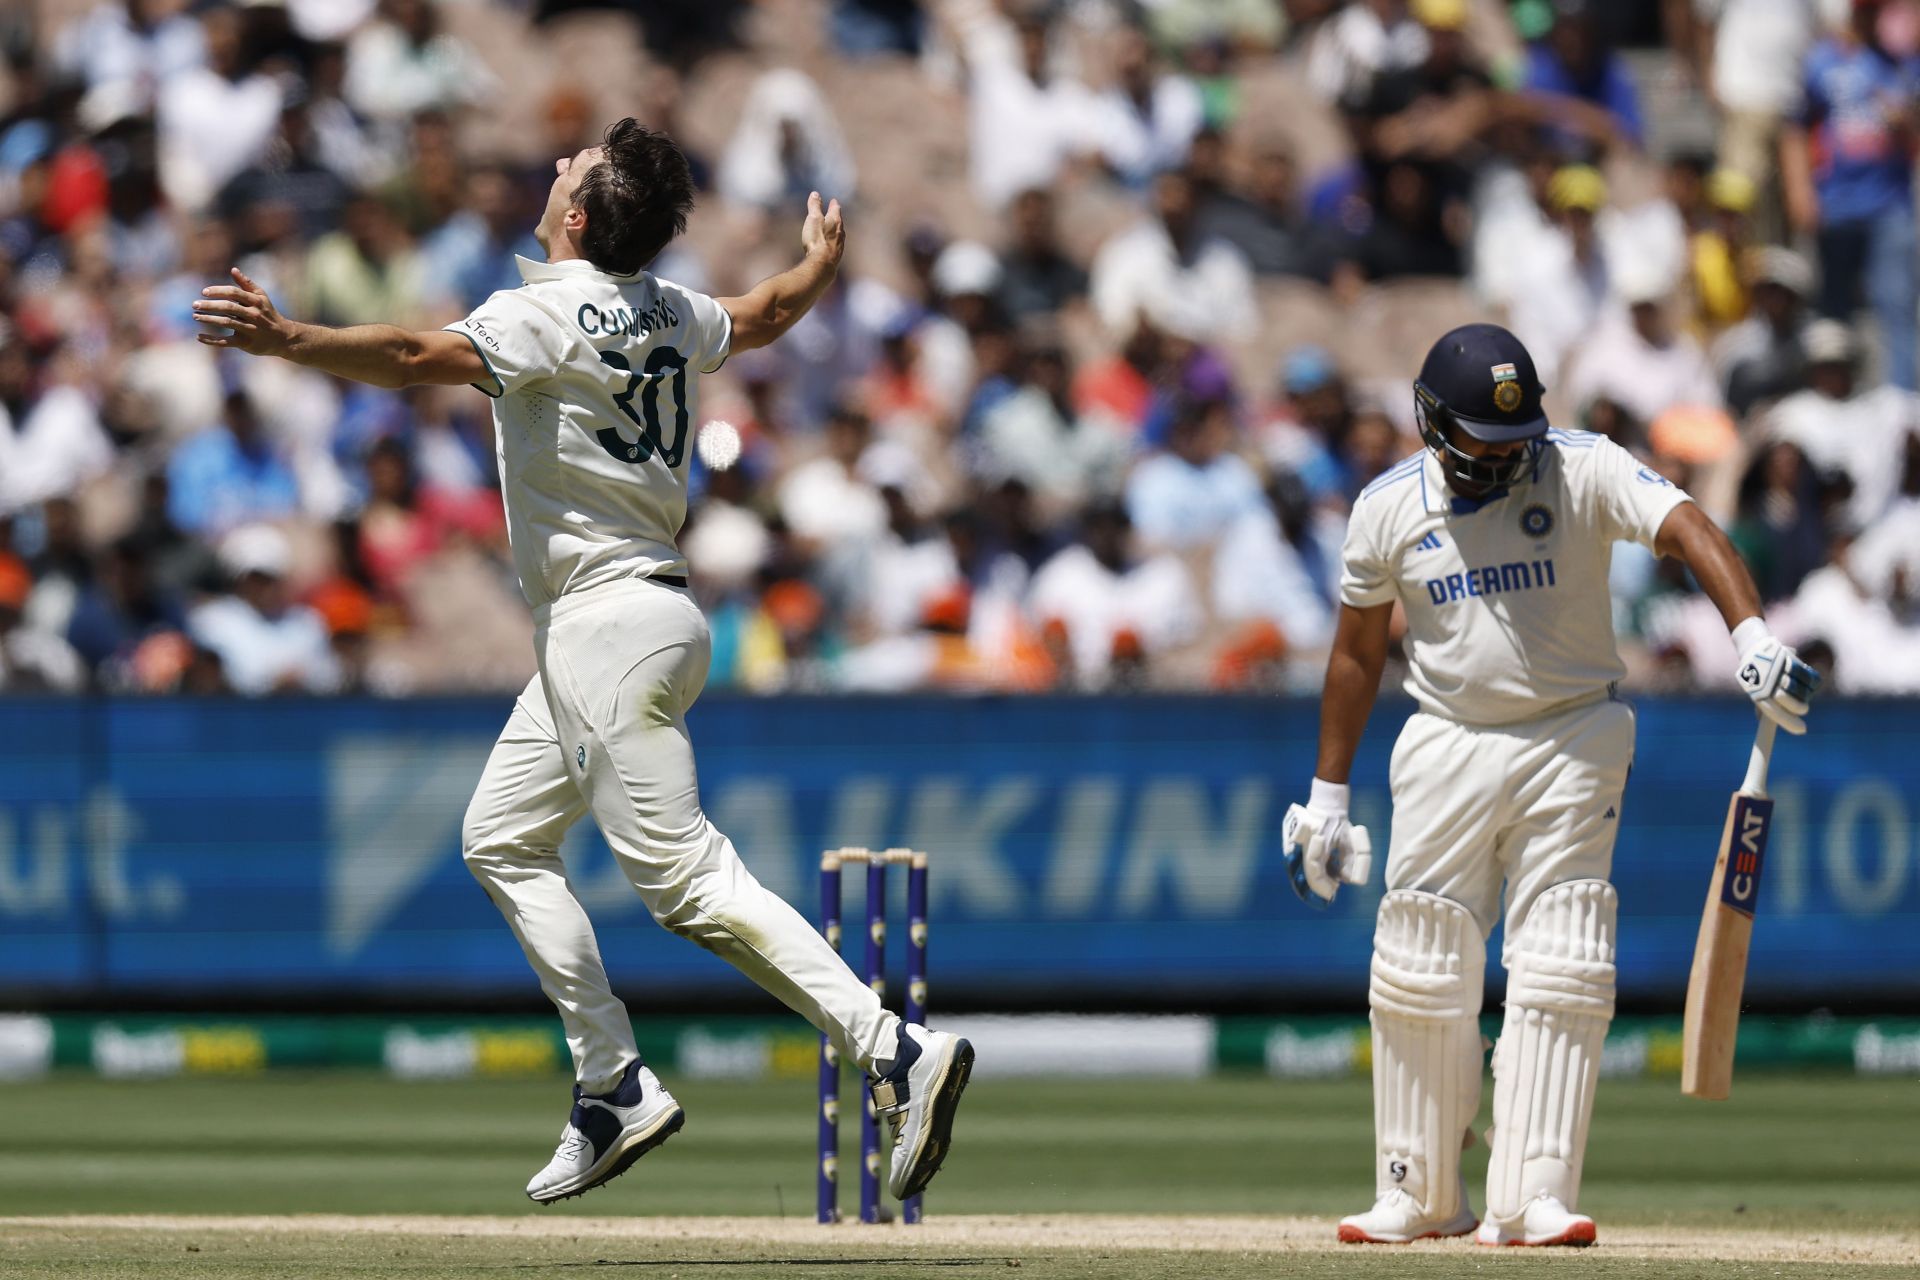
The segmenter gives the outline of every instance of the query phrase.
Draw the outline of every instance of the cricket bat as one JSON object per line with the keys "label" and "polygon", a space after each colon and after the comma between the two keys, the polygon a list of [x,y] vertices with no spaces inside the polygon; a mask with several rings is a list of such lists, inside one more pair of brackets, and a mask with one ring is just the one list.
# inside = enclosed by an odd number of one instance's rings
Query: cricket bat
{"label": "cricket bat", "polygon": [[1774,803],[1767,795],[1767,777],[1777,724],[1762,715],[1743,784],[1732,797],[1709,888],[1687,989],[1683,1042],[1682,1091],[1686,1096],[1721,1101],[1729,1097],[1740,1011],[1755,911]]}

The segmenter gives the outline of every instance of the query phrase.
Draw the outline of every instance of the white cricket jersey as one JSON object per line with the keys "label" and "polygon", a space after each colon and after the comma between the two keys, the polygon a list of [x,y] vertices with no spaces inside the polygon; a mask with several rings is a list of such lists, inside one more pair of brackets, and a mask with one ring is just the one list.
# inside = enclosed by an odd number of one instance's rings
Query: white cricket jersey
{"label": "white cricket jersey", "polygon": [[1389,469],[1364,490],[1353,508],[1343,552],[1342,600],[1362,609],[1400,600],[1407,615],[1410,668],[1406,689],[1427,712],[1467,725],[1496,725],[1534,719],[1604,693],[1624,672],[1613,629],[1608,577],[1613,542],[1630,539],[1651,548],[1667,515],[1689,497],[1625,450],[1596,434],[1550,429],[1536,469],[1508,491],[1483,502],[1459,498],[1446,486],[1439,463],[1426,448]]}
{"label": "white cricket jersey", "polygon": [[516,568],[528,603],[538,609],[563,595],[622,578],[687,572],[676,539],[686,516],[686,468],[695,443],[698,374],[714,372],[728,356],[732,321],[714,299],[647,274],[612,275],[583,260],[541,263],[518,257],[524,286],[495,293],[450,330],[466,335],[486,363],[493,379],[475,385],[491,396],[507,525]]}

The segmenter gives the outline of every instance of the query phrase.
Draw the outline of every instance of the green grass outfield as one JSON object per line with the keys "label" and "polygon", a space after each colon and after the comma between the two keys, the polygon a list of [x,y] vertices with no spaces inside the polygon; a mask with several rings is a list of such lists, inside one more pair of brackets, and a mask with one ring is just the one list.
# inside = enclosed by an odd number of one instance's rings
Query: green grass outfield
{"label": "green grass outfield", "polygon": [[[566,1114],[566,1084],[555,1079],[404,1083],[371,1074],[275,1075],[114,1083],[75,1075],[0,1087],[0,1275],[426,1277],[500,1271],[565,1275],[584,1264],[621,1263],[661,1276],[1001,1274],[1017,1265],[1023,1276],[1477,1275],[1578,1270],[1592,1276],[1920,1276],[1920,1083],[1908,1078],[1748,1077],[1724,1105],[1682,1099],[1674,1082],[1606,1082],[1597,1108],[1582,1207],[1600,1219],[1602,1247],[1579,1255],[1477,1250],[1455,1243],[1409,1251],[1318,1249],[1334,1218],[1370,1200],[1370,1093],[1364,1082],[979,1080],[969,1094],[951,1161],[927,1199],[930,1228],[812,1228],[812,1082],[676,1084],[690,1115],[684,1132],[610,1186],[549,1210],[530,1205],[519,1189],[550,1152]],[[311,1223],[81,1225],[23,1222],[47,1215],[290,1215],[500,1215],[475,1232],[412,1223],[369,1232]],[[787,1217],[793,1230],[648,1226],[630,1237],[603,1220],[631,1215]],[[1255,1220],[1244,1245],[1210,1246],[1194,1214],[1327,1218],[1267,1237]],[[1049,1241],[1087,1215],[1169,1215],[1167,1244],[1213,1252],[1155,1252],[1152,1221],[1090,1231],[1080,1243]],[[956,1215],[1026,1215],[1021,1230],[939,1228]],[[843,1130],[844,1205],[857,1208],[855,1124]],[[1466,1156],[1476,1205],[1485,1149]]]}

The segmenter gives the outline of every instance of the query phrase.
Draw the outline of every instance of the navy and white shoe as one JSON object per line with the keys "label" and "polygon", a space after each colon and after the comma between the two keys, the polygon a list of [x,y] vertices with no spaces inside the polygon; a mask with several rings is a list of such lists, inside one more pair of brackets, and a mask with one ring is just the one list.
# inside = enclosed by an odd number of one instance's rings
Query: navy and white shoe
{"label": "navy and white shoe", "polygon": [[586,1096],[576,1084],[572,1110],[553,1158],[527,1185],[526,1194],[537,1203],[549,1203],[582,1194],[618,1176],[682,1127],[685,1113],[652,1072],[636,1059],[626,1070],[618,1087],[607,1093]]}
{"label": "navy and white shoe", "polygon": [[874,1079],[869,1086],[876,1115],[888,1121],[894,1138],[889,1175],[889,1193],[902,1201],[920,1194],[936,1175],[950,1148],[952,1123],[976,1057],[970,1042],[957,1036],[902,1022],[896,1054],[887,1073]]}

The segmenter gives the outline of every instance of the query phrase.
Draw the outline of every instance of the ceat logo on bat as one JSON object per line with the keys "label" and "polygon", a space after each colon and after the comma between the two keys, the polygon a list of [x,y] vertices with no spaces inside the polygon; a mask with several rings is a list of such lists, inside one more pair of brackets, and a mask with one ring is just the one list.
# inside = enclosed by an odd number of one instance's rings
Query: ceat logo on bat
{"label": "ceat logo on bat", "polygon": [[1742,796],[1734,808],[1731,830],[1732,846],[1728,854],[1728,865],[1722,888],[1721,901],[1726,905],[1749,916],[1753,915],[1761,876],[1773,802],[1769,799],[1759,799]]}

